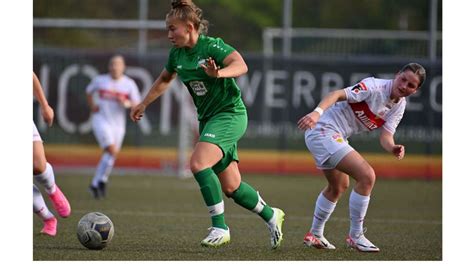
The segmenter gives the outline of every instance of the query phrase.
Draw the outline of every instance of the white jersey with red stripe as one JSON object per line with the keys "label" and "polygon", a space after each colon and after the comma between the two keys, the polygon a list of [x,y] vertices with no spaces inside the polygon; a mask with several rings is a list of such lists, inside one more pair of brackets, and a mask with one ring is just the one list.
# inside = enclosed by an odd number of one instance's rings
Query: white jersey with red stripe
{"label": "white jersey with red stripe", "polygon": [[138,88],[134,80],[125,75],[123,75],[120,79],[115,80],[108,74],[96,76],[86,88],[86,93],[93,96],[94,103],[98,106],[99,110],[94,116],[99,116],[110,124],[119,127],[125,127],[126,123],[126,109],[122,103],[123,100],[127,100],[134,104],[138,104],[140,100],[140,96]]}
{"label": "white jersey with red stripe", "polygon": [[319,126],[330,127],[339,132],[346,138],[350,137],[351,135],[374,130],[381,127],[394,134],[399,123],[403,116],[406,104],[405,98],[401,98],[397,103],[393,102],[390,98],[392,88],[393,80],[379,79],[371,77],[365,79],[353,86],[348,87],[344,89],[348,100],[338,102],[326,110],[318,122]]}

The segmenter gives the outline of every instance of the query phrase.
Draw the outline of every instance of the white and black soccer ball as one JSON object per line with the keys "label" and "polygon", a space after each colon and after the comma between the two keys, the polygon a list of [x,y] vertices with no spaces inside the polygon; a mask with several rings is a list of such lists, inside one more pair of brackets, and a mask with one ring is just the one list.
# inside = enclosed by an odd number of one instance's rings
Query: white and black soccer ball
{"label": "white and black soccer ball", "polygon": [[98,250],[103,249],[112,239],[114,235],[114,226],[111,220],[107,216],[102,213],[98,212],[92,212],[83,216],[80,220],[78,224],[77,231],[77,236],[79,240],[82,245],[89,249]]}

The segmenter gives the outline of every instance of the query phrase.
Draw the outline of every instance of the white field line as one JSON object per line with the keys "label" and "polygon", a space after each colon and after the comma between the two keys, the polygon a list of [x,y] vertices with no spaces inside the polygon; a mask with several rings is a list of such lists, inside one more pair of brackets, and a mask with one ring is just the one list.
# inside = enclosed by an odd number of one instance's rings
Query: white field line
{"label": "white field line", "polygon": [[[113,210],[107,210],[105,214],[116,215],[128,216],[143,217],[178,217],[201,218],[209,218],[208,214],[204,212],[202,213],[187,213],[165,212],[151,212],[135,211]],[[365,220],[370,223],[399,224],[416,224],[437,225],[441,225],[443,221],[439,220],[419,220],[397,219],[373,219],[369,218]],[[255,214],[226,214],[226,217],[241,219],[247,219],[251,218],[256,217]],[[310,216],[290,216],[286,215],[285,219],[310,221],[313,218]],[[335,217],[331,217],[329,221],[338,222],[349,222],[349,218]],[[74,212],[85,213],[91,212],[89,210],[74,210]]]}

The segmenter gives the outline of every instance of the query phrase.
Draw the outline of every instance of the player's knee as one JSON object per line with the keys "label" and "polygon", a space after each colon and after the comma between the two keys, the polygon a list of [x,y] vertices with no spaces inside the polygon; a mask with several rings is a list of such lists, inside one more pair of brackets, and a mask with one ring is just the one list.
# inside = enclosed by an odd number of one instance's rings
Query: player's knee
{"label": "player's knee", "polygon": [[233,194],[236,190],[237,188],[229,186],[227,186],[223,185],[222,188],[223,193],[227,196],[225,197],[231,198]]}
{"label": "player's knee", "polygon": [[375,172],[372,167],[369,167],[363,172],[358,181],[360,184],[362,186],[367,189],[369,189],[371,190],[375,184],[376,178]]}
{"label": "player's knee", "polygon": [[348,188],[349,186],[348,182],[344,182],[340,184],[338,184],[335,186],[329,186],[327,190],[327,191],[330,195],[332,199],[339,199],[342,195]]}
{"label": "player's knee", "polygon": [[111,145],[105,148],[105,152],[109,153],[111,156],[116,157],[118,155],[118,151],[120,151],[113,145]]}
{"label": "player's knee", "polygon": [[40,174],[45,172],[46,168],[46,160],[42,160],[43,159],[39,160],[35,160],[33,163],[33,174],[36,175]]}
{"label": "player's knee", "polygon": [[240,178],[236,179],[237,178],[228,178],[228,179],[221,181],[221,188],[223,192],[228,198],[232,198],[232,197],[236,192],[239,188],[241,184],[241,182]]}
{"label": "player's knee", "polygon": [[210,167],[197,158],[191,158],[190,164],[190,168],[193,174],[200,172],[204,169],[208,168]]}
{"label": "player's knee", "polygon": [[349,181],[343,181],[345,182],[341,182],[336,188],[336,191],[339,195],[340,197],[349,187]]}

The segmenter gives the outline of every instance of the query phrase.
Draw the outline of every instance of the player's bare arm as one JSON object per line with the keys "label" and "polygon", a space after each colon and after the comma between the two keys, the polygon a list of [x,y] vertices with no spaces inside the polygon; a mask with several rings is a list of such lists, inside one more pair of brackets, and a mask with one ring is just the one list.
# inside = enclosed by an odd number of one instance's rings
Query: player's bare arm
{"label": "player's bare arm", "polygon": [[381,133],[379,138],[381,146],[388,152],[392,154],[400,160],[403,159],[405,153],[405,149],[403,145],[397,144],[396,145],[393,136],[393,134],[386,130],[387,129],[381,128]]}
{"label": "player's bare arm", "polygon": [[330,93],[322,99],[317,108],[313,111],[302,117],[298,122],[298,128],[302,130],[310,129],[314,127],[318,121],[323,111],[327,109],[334,104],[339,101],[343,101],[347,99],[344,89],[340,89]]}
{"label": "player's bare arm", "polygon": [[93,113],[98,112],[99,110],[99,108],[94,102],[92,94],[86,94],[86,97],[88,105],[90,109],[90,112]]}
{"label": "player's bare arm", "polygon": [[40,82],[35,73],[33,73],[33,92],[35,97],[38,101],[40,105],[41,111],[42,116],[44,120],[48,125],[48,126],[52,126],[52,125],[54,118],[54,112],[52,108],[50,107],[48,102],[44,94],[43,89]]}
{"label": "player's bare arm", "polygon": [[214,58],[208,58],[205,64],[201,64],[201,68],[202,67],[208,76],[219,78],[228,78],[237,77],[247,73],[248,69],[247,65],[242,57],[239,52],[235,51],[226,57],[223,61],[224,67],[220,69],[216,64]]}
{"label": "player's bare arm", "polygon": [[144,113],[147,106],[153,102],[167,90],[172,80],[176,77],[176,73],[170,73],[164,68],[160,75],[157,79],[153,84],[150,90],[142,101],[142,102],[132,108],[130,113],[130,117],[132,121],[136,122],[140,120]]}

